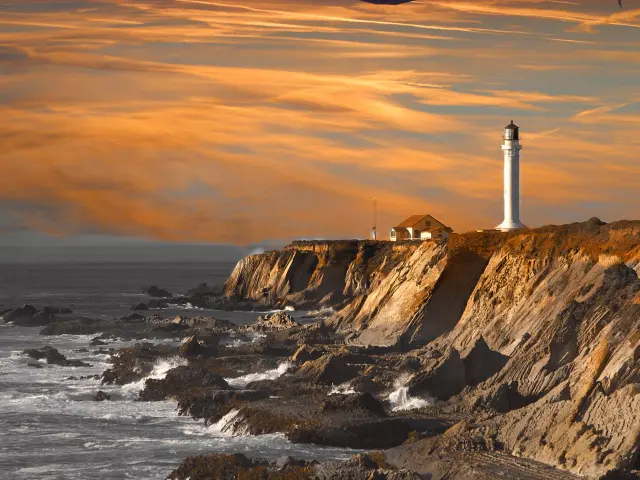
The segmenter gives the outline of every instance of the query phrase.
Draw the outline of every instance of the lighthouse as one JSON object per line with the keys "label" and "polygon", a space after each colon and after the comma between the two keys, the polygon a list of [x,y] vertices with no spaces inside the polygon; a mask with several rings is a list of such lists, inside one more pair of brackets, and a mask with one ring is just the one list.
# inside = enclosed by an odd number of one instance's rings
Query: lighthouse
{"label": "lighthouse", "polygon": [[522,147],[519,140],[519,127],[512,122],[504,128],[502,149],[504,154],[504,221],[495,229],[506,232],[522,228],[527,228],[520,222],[520,151]]}

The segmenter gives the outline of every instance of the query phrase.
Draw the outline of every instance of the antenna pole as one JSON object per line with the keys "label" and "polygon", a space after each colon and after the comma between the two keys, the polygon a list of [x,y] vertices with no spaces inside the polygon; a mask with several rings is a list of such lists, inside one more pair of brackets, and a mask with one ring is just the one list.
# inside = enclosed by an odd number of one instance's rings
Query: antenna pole
{"label": "antenna pole", "polygon": [[373,221],[372,238],[373,240],[377,240],[377,202],[378,198],[376,197],[372,197],[373,203]]}

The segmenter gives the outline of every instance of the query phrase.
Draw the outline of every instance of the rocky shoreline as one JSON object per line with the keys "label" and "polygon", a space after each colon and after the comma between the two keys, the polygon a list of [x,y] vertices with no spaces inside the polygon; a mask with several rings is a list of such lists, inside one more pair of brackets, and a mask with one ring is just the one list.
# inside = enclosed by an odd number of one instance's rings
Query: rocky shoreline
{"label": "rocky shoreline", "polygon": [[[7,323],[42,327],[41,335],[78,334],[96,336],[92,345],[111,352],[111,367],[102,374],[102,384],[130,384],[143,381],[138,401],[174,400],[180,413],[233,435],[284,434],[291,442],[353,449],[360,452],[347,462],[310,463],[287,457],[270,462],[241,455],[205,455],[188,458],[167,477],[173,479],[247,478],[444,479],[518,478],[522,479],[639,478],[640,459],[640,223],[624,222],[607,225],[595,220],[586,223],[505,235],[490,233],[453,236],[448,244],[430,242],[394,245],[383,242],[303,242],[242,260],[220,292],[202,285],[180,299],[159,288],[148,289],[164,301],[225,309],[325,309],[326,315],[309,315],[302,324],[283,311],[258,317],[253,324],[241,325],[209,317],[166,317],[148,314],[142,307],[126,317],[108,320],[79,317],[67,310],[20,308],[0,313]],[[73,368],[73,361],[46,349],[24,354]],[[107,345],[112,338],[152,340],[132,347],[109,351]],[[167,359],[177,363],[163,378],[148,378],[155,365]],[[153,343],[153,339],[182,338],[179,348]],[[96,400],[110,401],[96,391]]]}

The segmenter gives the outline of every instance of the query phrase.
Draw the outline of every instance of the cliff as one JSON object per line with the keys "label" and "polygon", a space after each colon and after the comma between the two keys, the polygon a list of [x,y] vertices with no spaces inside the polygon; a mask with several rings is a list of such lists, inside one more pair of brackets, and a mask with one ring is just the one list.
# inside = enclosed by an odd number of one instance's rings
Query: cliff
{"label": "cliff", "polygon": [[638,468],[640,430],[640,222],[618,222],[606,225],[594,218],[588,222],[513,233],[472,233],[452,236],[448,243],[326,242],[297,242],[280,251],[249,257],[239,263],[223,290],[228,302],[246,302],[260,307],[335,308],[337,312],[327,321],[353,345],[385,347],[395,350],[411,351],[420,359],[422,371],[413,379],[412,392],[426,392],[465,410],[487,405],[500,414],[484,420],[478,427],[495,431],[498,441],[510,452],[593,478],[615,468]]}

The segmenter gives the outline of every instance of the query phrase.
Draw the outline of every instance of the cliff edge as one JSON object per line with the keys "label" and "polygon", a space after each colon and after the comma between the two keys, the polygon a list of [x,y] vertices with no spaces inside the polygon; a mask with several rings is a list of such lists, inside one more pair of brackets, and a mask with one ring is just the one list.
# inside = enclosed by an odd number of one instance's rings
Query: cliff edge
{"label": "cliff edge", "polygon": [[593,478],[618,469],[639,469],[640,414],[640,222],[625,221],[608,224],[593,219],[587,222],[511,233],[484,232],[453,235],[448,242],[397,243],[364,241],[296,242],[281,251],[247,257],[239,263],[226,284],[217,305],[240,305],[246,307],[312,309],[330,307],[336,310],[325,323],[344,336],[347,345],[410,352],[421,363],[409,386],[412,394],[427,394],[446,402],[453,411],[488,409],[494,413],[467,429],[492,432],[506,451]]}

